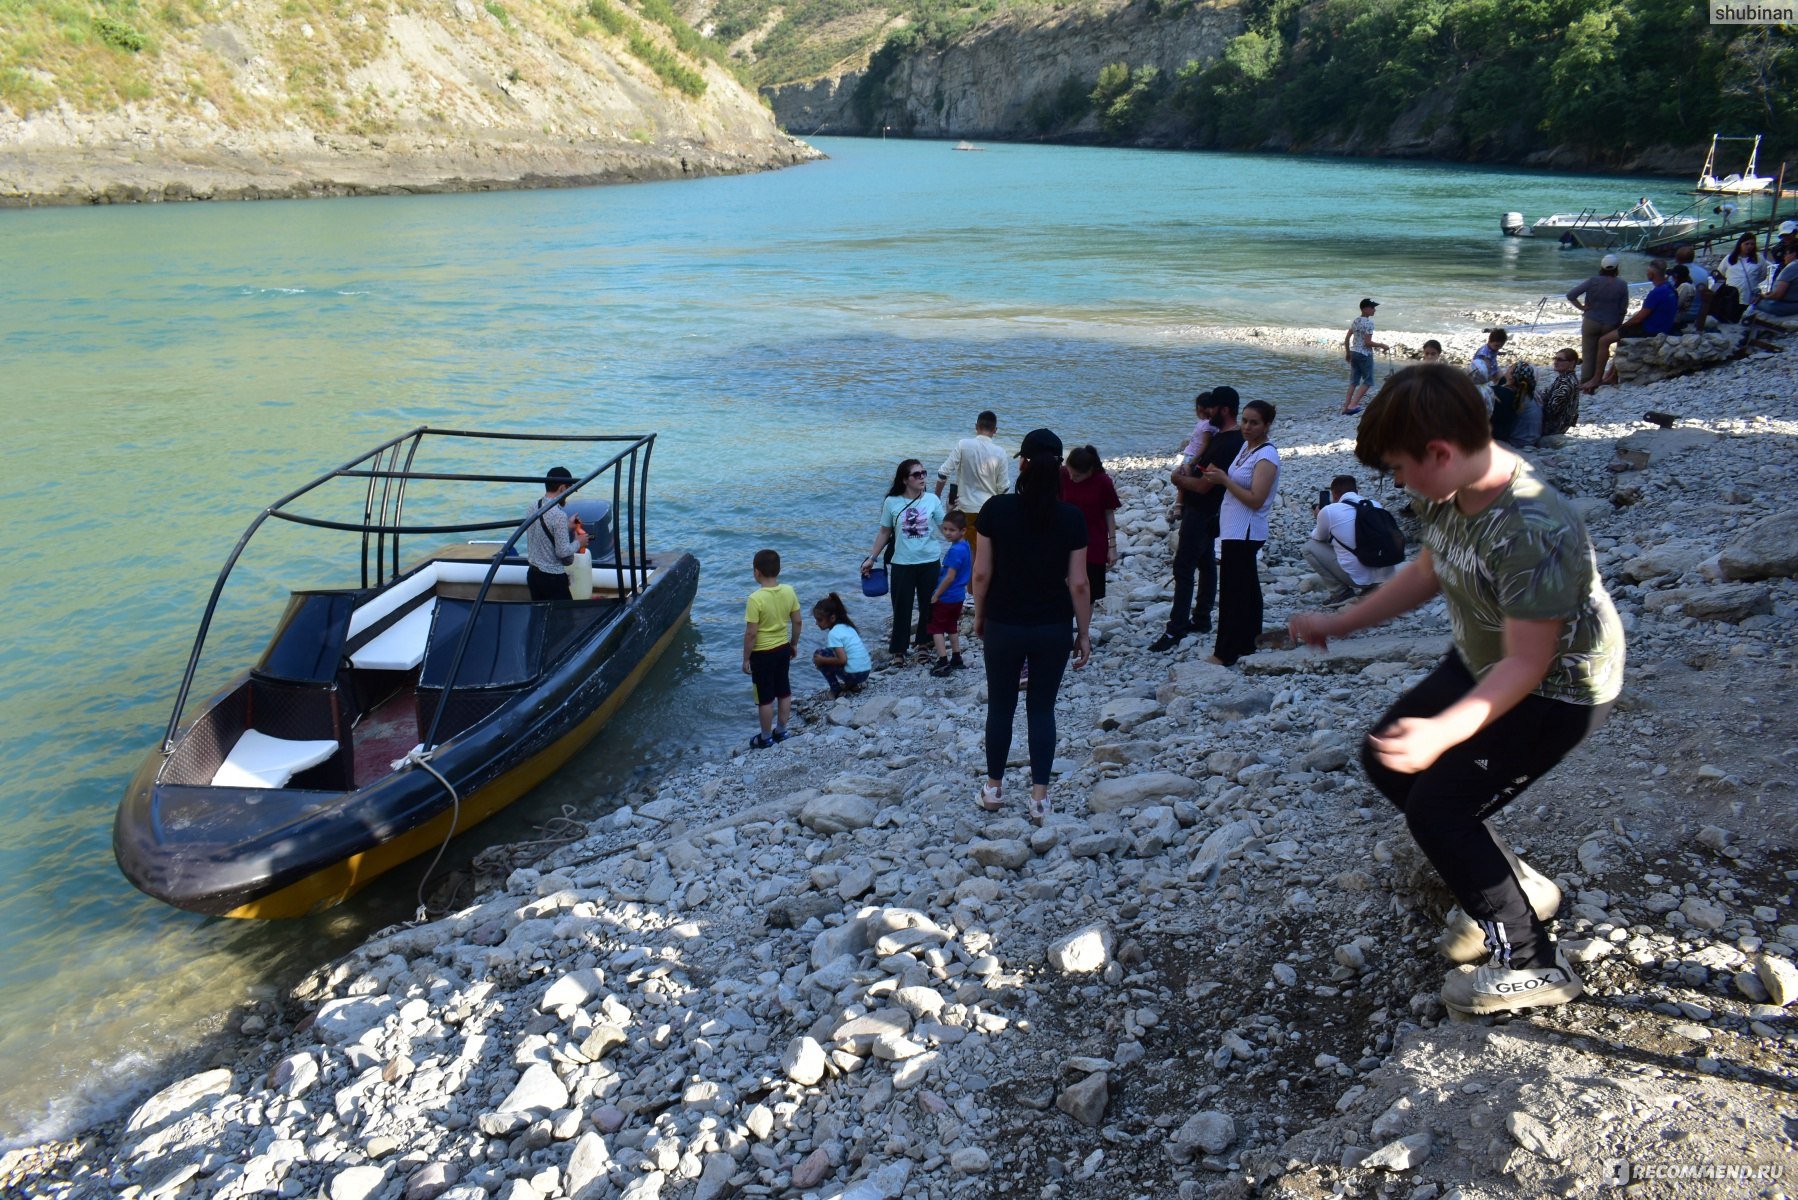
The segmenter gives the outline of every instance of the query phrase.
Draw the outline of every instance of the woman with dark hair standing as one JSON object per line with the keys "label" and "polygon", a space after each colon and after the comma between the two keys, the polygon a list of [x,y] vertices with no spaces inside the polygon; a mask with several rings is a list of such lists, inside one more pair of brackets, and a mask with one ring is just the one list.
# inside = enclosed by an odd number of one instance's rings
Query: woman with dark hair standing
{"label": "woman with dark hair standing", "polygon": [[980,533],[970,590],[974,598],[974,635],[983,638],[989,704],[985,731],[986,777],[977,804],[986,811],[1000,811],[1003,773],[1010,751],[1022,668],[1028,665],[1026,712],[1032,789],[1027,815],[1039,825],[1049,812],[1047,792],[1056,739],[1054,705],[1071,650],[1076,670],[1089,660],[1090,588],[1086,566],[1087,528],[1080,510],[1061,499],[1062,442],[1052,431],[1038,428],[1025,436],[1019,454],[1020,468],[1015,491],[990,498],[980,512]]}
{"label": "woman with dark hair standing", "polygon": [[[930,596],[939,576],[939,557],[936,531],[945,513],[940,499],[925,488],[927,473],[920,460],[908,458],[899,463],[882,508],[880,523],[870,554],[861,563],[861,575],[867,577],[890,541],[893,547],[889,565],[889,575],[893,622],[888,647],[894,666],[904,666],[909,632],[913,645],[929,647]],[[914,606],[918,612],[914,634],[910,614]]]}
{"label": "woman with dark hair standing", "polygon": [[1244,403],[1238,423],[1245,443],[1228,469],[1215,465],[1205,468],[1205,477],[1226,492],[1220,511],[1221,544],[1217,631],[1213,654],[1206,661],[1228,666],[1254,652],[1263,621],[1263,601],[1256,558],[1268,535],[1268,518],[1278,493],[1280,455],[1268,438],[1276,413],[1273,405],[1257,400]]}
{"label": "woman with dark hair standing", "polygon": [[1091,602],[1096,603],[1106,598],[1106,568],[1116,565],[1118,559],[1116,513],[1121,504],[1112,479],[1105,470],[1096,448],[1085,444],[1069,451],[1061,471],[1062,497],[1080,510],[1086,523],[1088,540],[1086,560]]}

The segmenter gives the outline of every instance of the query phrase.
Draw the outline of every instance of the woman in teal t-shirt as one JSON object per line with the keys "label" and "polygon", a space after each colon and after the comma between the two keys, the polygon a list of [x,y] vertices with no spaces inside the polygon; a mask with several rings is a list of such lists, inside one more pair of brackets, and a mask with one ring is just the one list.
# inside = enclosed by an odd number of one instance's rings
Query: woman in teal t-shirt
{"label": "woman in teal t-shirt", "polygon": [[889,574],[893,621],[888,647],[894,666],[904,666],[912,610],[916,610],[915,628],[912,632],[912,645],[929,647],[930,597],[938,578],[940,557],[937,529],[945,514],[940,499],[926,490],[927,473],[920,460],[907,459],[898,464],[883,507],[872,549],[861,565],[862,576],[868,576],[890,541],[892,545]]}

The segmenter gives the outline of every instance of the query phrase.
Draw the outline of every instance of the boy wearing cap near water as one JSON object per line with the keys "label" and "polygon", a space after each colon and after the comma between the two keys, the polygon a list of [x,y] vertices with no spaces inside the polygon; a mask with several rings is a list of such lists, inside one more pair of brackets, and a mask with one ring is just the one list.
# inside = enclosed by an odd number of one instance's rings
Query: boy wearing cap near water
{"label": "boy wearing cap near water", "polygon": [[1373,318],[1378,303],[1370,298],[1365,298],[1359,303],[1360,315],[1350,323],[1343,342],[1345,360],[1350,368],[1350,380],[1342,411],[1343,415],[1355,415],[1361,412],[1361,401],[1374,379],[1373,350],[1388,351],[1388,345],[1373,340],[1374,329]]}
{"label": "boy wearing cap near water", "polygon": [[1597,570],[1592,544],[1576,511],[1520,458],[1492,440],[1485,403],[1466,374],[1445,365],[1417,365],[1395,373],[1372,402],[1358,429],[1355,457],[1371,468],[1390,471],[1418,508],[1424,547],[1381,588],[1338,613],[1299,613],[1289,625],[1295,639],[1318,648],[1444,597],[1454,648],[1437,668],[1382,715],[1363,743],[1362,763],[1370,781],[1404,814],[1410,832],[1466,914],[1440,942],[1450,960],[1471,963],[1450,973],[1441,992],[1446,1006],[1464,1013],[1486,1013],[1568,1002],[1584,990],[1543,924],[1560,906],[1559,888],[1518,861],[1486,822],[1602,725],[1622,687],[1625,653],[1623,630]]}
{"label": "boy wearing cap near water", "polygon": [[[777,551],[762,548],[753,557],[753,573],[758,586],[747,600],[743,644],[742,672],[752,677],[761,731],[750,741],[751,748],[766,748],[786,738],[792,707],[789,666],[796,654],[802,626],[799,606],[794,588],[779,582],[781,561]],[[775,721],[775,706],[778,701],[778,717]]]}
{"label": "boy wearing cap near water", "polygon": [[545,473],[545,494],[533,501],[530,510],[531,521],[525,534],[525,550],[528,563],[526,580],[531,599],[536,602],[572,598],[572,587],[566,569],[588,545],[588,534],[577,517],[571,517],[564,506],[563,497],[575,480],[568,468],[557,466]]}

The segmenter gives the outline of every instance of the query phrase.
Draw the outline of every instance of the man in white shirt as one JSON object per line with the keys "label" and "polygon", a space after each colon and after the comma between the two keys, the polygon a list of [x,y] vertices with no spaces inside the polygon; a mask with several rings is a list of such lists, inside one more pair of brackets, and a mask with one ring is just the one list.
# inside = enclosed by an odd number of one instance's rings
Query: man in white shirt
{"label": "man in white shirt", "polygon": [[1364,565],[1356,556],[1355,506],[1363,499],[1356,491],[1356,481],[1352,476],[1338,475],[1330,485],[1331,503],[1317,508],[1317,521],[1310,538],[1303,546],[1303,554],[1308,564],[1338,589],[1325,603],[1339,603],[1377,586],[1392,575],[1394,568],[1375,568]]}
{"label": "man in white shirt", "polygon": [[939,469],[934,491],[940,498],[946,484],[954,487],[955,506],[967,519],[965,539],[971,551],[978,547],[977,520],[980,510],[991,497],[1008,492],[1010,485],[1008,455],[993,440],[997,425],[995,413],[985,410],[977,416],[974,437],[960,439]]}

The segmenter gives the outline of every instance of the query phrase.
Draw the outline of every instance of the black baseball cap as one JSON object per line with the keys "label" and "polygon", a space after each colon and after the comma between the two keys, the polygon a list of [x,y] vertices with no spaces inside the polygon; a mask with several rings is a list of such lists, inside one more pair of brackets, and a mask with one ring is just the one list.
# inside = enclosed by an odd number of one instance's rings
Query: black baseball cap
{"label": "black baseball cap", "polygon": [[546,473],[545,483],[546,490],[552,490],[559,486],[571,485],[574,481],[574,476],[566,467],[557,466],[552,468]]}
{"label": "black baseball cap", "polygon": [[1360,302],[1359,307],[1379,307],[1378,302],[1370,298],[1363,298]]}
{"label": "black baseball cap", "polygon": [[1037,428],[1026,434],[1018,452],[1018,457],[1029,457],[1047,455],[1059,458],[1063,452],[1063,445],[1060,438],[1048,428]]}

